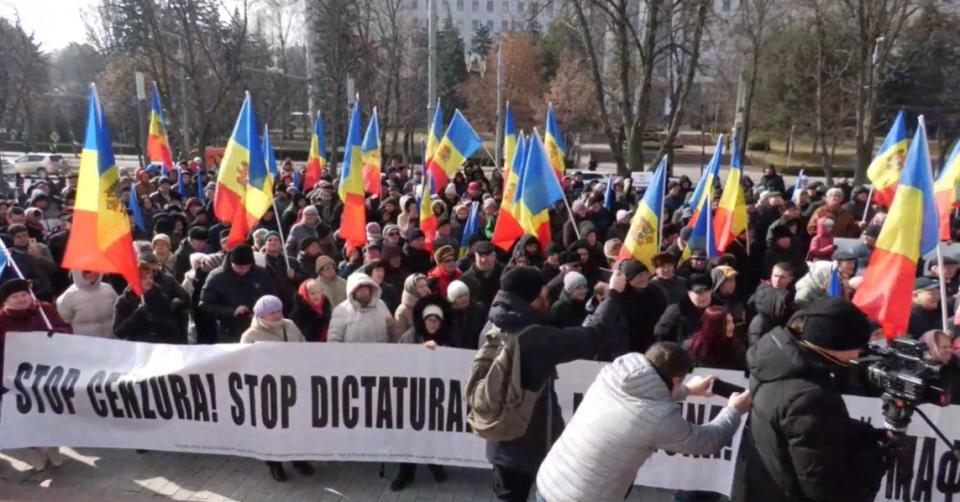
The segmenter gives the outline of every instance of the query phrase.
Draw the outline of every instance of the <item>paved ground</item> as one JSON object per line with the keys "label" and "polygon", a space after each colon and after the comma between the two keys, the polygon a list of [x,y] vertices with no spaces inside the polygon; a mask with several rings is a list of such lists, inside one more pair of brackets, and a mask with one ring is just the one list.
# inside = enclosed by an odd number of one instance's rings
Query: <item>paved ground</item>
{"label": "paved ground", "polygon": [[[379,463],[316,462],[317,473],[310,477],[301,476],[286,463],[289,480],[285,483],[274,482],[263,462],[239,457],[159,452],[140,454],[127,450],[62,448],[68,462],[58,468],[49,467],[43,472],[28,471],[28,465],[19,460],[17,451],[0,453],[0,500],[38,500],[60,502],[95,502],[119,500],[160,499],[212,501],[252,501],[271,500],[294,501],[491,501],[490,471],[476,469],[448,468],[449,479],[443,484],[436,484],[426,469],[418,470],[416,482],[400,493],[390,492],[388,485],[397,468],[389,464],[385,479],[378,476]],[[643,489],[633,491],[627,500],[664,502],[672,500],[672,495],[664,490]]]}

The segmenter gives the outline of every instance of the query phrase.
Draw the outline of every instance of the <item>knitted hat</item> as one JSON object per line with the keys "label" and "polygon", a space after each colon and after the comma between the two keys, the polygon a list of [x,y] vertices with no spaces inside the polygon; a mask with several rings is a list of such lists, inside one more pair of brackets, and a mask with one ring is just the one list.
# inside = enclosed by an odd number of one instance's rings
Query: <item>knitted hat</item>
{"label": "knitted hat", "polygon": [[455,184],[453,182],[449,182],[445,188],[444,194],[447,196],[454,196],[452,197],[458,196],[458,195]]}
{"label": "knitted hat", "polygon": [[313,244],[319,244],[319,239],[314,236],[308,236],[299,242],[299,251],[304,252]]}
{"label": "knitted hat", "polygon": [[315,268],[318,273],[322,269],[327,266],[332,266],[336,268],[336,263],[333,258],[326,255],[322,255],[316,258],[315,264]]}
{"label": "knitted hat", "polygon": [[232,264],[243,266],[246,265],[253,265],[255,260],[253,250],[251,246],[245,243],[237,245],[230,253]]}
{"label": "knitted hat", "polygon": [[690,276],[686,284],[688,291],[698,292],[711,291],[713,285],[710,276],[701,273],[697,273]]}
{"label": "knitted hat", "polygon": [[5,281],[0,288],[0,301],[4,301],[11,295],[18,292],[30,291],[30,283],[24,279],[16,278]]}
{"label": "knitted hat", "polygon": [[207,228],[200,226],[195,226],[190,228],[188,232],[188,236],[190,239],[201,240],[207,240],[209,237],[209,232]]}
{"label": "knitted hat", "polygon": [[377,240],[381,240],[383,237],[381,226],[376,222],[371,222],[366,225],[366,234],[368,241]]}
{"label": "knitted hat", "polygon": [[623,244],[621,240],[616,238],[611,238],[604,243],[603,250],[604,256],[609,259],[616,259],[619,249]]}
{"label": "knitted hat", "polygon": [[434,259],[437,264],[439,264],[448,259],[456,259],[456,252],[452,246],[448,245],[444,245],[435,251],[434,255]]}
{"label": "knitted hat", "polygon": [[463,282],[459,280],[455,280],[450,283],[447,288],[447,297],[448,301],[453,302],[461,296],[470,294],[468,286]]}
{"label": "knitted hat", "polygon": [[649,271],[645,265],[633,259],[628,259],[623,261],[620,267],[621,271],[624,273],[625,277],[628,282],[641,273]]}
{"label": "knitted hat", "polygon": [[539,269],[527,266],[523,266],[513,268],[503,274],[501,278],[501,290],[514,294],[518,296],[525,301],[531,302],[539,296],[544,284],[544,279],[542,274]]}
{"label": "knitted hat", "polygon": [[441,321],[444,317],[443,314],[443,310],[439,305],[431,304],[426,306],[423,310],[422,315],[423,319],[426,319],[427,317],[434,316],[438,317]]}
{"label": "knitted hat", "polygon": [[282,240],[279,232],[270,230],[267,233],[263,235],[262,242],[265,243],[271,237],[277,237],[277,238]]}
{"label": "knitted hat", "polygon": [[621,209],[616,212],[616,221],[619,222],[623,220],[629,220],[630,218],[630,214],[628,211]]}
{"label": "knitted hat", "polygon": [[304,216],[311,215],[319,217],[319,213],[316,207],[311,205],[307,205],[309,206],[304,207],[302,211],[302,215]]}
{"label": "knitted hat", "polygon": [[825,297],[815,300],[806,308],[797,313],[794,317],[801,317],[805,320],[801,338],[821,348],[831,350],[850,350],[865,347],[870,339],[871,329],[869,321],[865,315],[855,306],[850,301],[838,298]]}
{"label": "knitted hat", "polygon": [[278,297],[271,295],[266,295],[258,299],[253,308],[254,315],[259,318],[278,312],[282,312],[283,308],[282,302]]}
{"label": "knitted hat", "polygon": [[784,225],[779,225],[772,228],[771,232],[773,241],[778,240],[782,238],[792,238],[793,234],[790,230],[788,226]]}
{"label": "knitted hat", "polygon": [[155,244],[158,240],[161,241],[165,241],[168,246],[171,245],[171,241],[170,237],[166,234],[162,233],[159,233],[155,235],[151,241],[151,244]]}
{"label": "knitted hat", "polygon": [[588,286],[586,278],[580,272],[572,271],[563,276],[563,288],[568,294],[579,288],[585,288]]}
{"label": "knitted hat", "polygon": [[415,240],[419,238],[424,238],[425,236],[422,230],[418,228],[410,228],[406,233],[405,239],[409,242]]}

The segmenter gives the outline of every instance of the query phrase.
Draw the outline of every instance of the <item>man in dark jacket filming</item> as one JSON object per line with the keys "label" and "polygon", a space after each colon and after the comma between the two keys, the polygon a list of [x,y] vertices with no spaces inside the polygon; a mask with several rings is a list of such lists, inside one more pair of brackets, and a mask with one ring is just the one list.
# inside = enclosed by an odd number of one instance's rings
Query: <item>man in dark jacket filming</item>
{"label": "man in dark jacket filming", "polygon": [[815,301],[792,317],[785,327],[776,327],[760,339],[747,353],[753,404],[746,447],[746,501],[873,501],[885,470],[883,445],[886,433],[849,416],[841,394],[846,368],[867,344],[871,333],[870,325],[864,314],[848,301],[836,298],[823,298]]}

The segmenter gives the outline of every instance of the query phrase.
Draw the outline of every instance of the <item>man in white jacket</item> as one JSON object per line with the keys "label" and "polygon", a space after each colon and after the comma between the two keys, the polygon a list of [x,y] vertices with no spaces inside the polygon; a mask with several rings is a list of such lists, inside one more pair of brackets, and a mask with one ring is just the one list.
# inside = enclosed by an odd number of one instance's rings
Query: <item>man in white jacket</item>
{"label": "man in white jacket", "polygon": [[327,342],[362,343],[385,343],[396,342],[399,338],[395,320],[384,303],[380,298],[381,290],[378,284],[365,273],[355,272],[348,277],[346,290],[348,298],[336,306],[332,312],[328,332]]}
{"label": "man in white jacket", "polygon": [[650,347],[645,354],[630,353],[620,357],[604,368],[590,387],[577,411],[541,465],[537,477],[538,498],[547,502],[620,502],[624,500],[640,467],[657,448],[685,454],[705,455],[715,453],[731,440],[739,425],[741,418],[750,408],[749,392],[730,395],[727,406],[710,423],[700,426],[687,422],[676,403],[689,395],[709,396],[714,377],[694,378],[684,385],[683,380],[693,367],[690,357],[684,349],[675,343],[661,342]]}

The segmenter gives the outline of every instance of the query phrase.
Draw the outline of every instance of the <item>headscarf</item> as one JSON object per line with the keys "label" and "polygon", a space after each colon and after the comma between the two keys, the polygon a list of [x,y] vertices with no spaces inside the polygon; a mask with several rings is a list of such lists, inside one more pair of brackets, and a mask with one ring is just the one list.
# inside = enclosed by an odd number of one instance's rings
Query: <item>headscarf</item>
{"label": "headscarf", "polygon": [[316,314],[321,315],[325,314],[324,313],[323,307],[324,299],[322,296],[319,302],[314,302],[310,296],[311,289],[315,292],[320,292],[323,296],[323,289],[321,284],[315,279],[307,279],[301,283],[298,289],[298,294],[302,300],[313,309]]}

